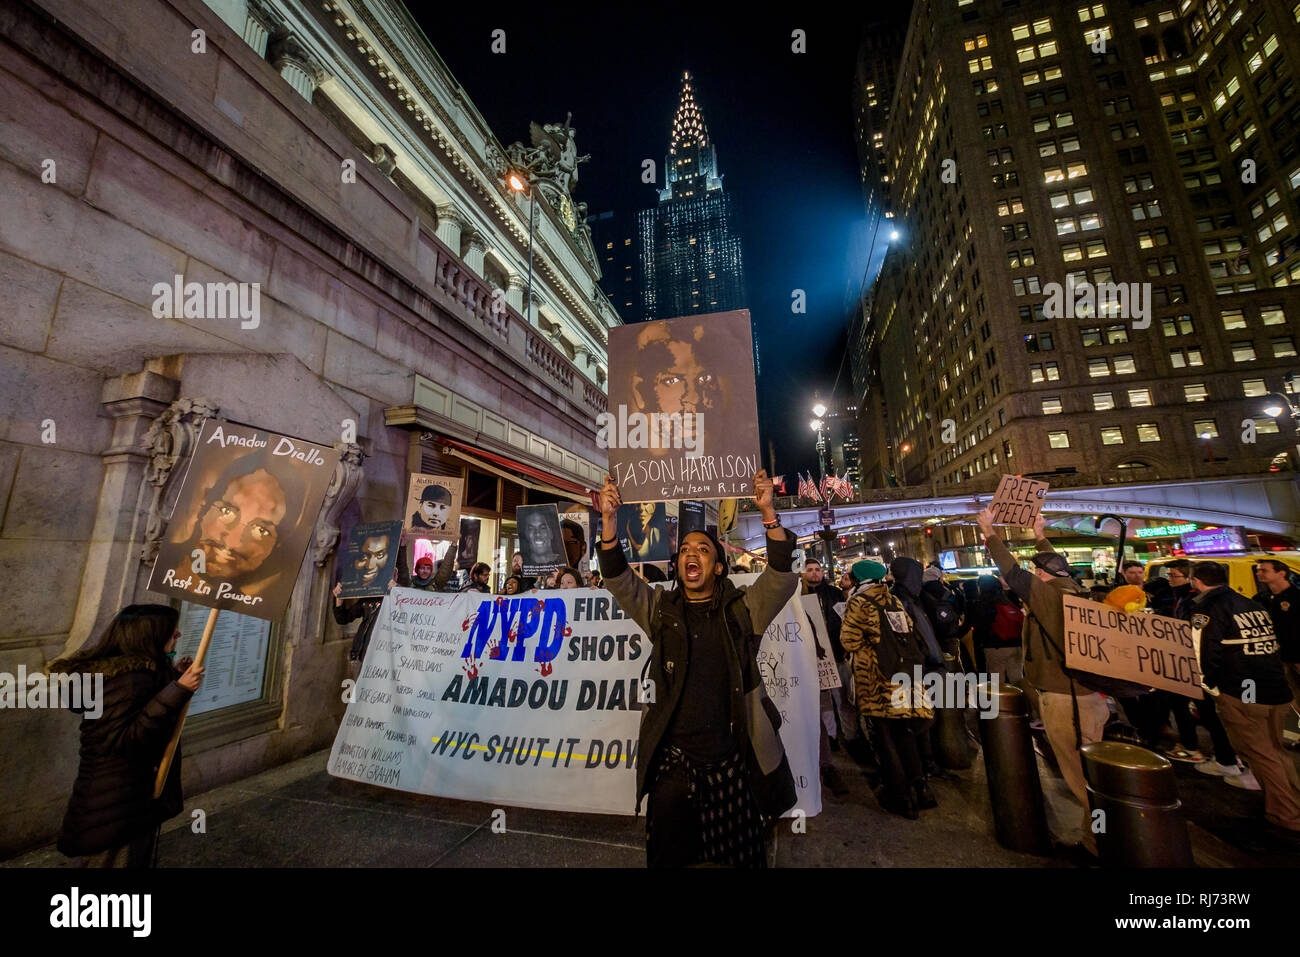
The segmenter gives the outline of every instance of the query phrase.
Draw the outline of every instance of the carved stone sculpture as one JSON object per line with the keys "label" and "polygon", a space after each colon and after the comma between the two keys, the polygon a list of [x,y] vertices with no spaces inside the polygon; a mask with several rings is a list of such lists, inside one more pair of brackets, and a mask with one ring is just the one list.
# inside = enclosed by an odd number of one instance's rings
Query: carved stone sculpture
{"label": "carved stone sculpture", "polygon": [[337,544],[341,533],[340,519],[344,511],[351,502],[363,476],[362,462],[366,454],[358,444],[339,441],[334,444],[342,453],[325,496],[314,531],[311,553],[314,564],[319,567],[324,565]]}
{"label": "carved stone sculpture", "polygon": [[140,554],[141,562],[150,562],[155,559],[171,509],[167,507],[171,485],[170,480],[176,464],[191,453],[204,423],[218,414],[220,407],[202,398],[180,397],[155,419],[144,438],[149,454],[149,462],[145,479],[152,489],[144,542]]}

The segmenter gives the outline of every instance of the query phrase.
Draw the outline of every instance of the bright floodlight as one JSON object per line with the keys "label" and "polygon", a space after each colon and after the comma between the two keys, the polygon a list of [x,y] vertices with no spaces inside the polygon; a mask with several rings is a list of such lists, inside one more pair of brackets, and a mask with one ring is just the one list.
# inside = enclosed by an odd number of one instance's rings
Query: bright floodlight
{"label": "bright floodlight", "polygon": [[513,190],[522,192],[526,189],[526,184],[522,178],[516,173],[511,173],[509,177],[509,185]]}
{"label": "bright floodlight", "polygon": [[890,236],[890,241],[895,241],[899,239],[899,231],[895,229],[891,231]]}
{"label": "bright floodlight", "polygon": [[1209,440],[1212,437],[1210,432],[1206,431],[1201,433],[1200,438],[1205,440]]}
{"label": "bright floodlight", "polygon": [[823,417],[826,413],[827,407],[819,401],[813,406],[812,411],[815,416],[819,418]]}
{"label": "bright floodlight", "polygon": [[1263,409],[1265,414],[1271,417],[1276,417],[1282,414],[1283,409],[1280,404],[1275,403],[1271,403]]}
{"label": "bright floodlight", "polygon": [[819,431],[823,428],[824,422],[820,419],[814,419],[810,421],[810,428],[815,431]]}

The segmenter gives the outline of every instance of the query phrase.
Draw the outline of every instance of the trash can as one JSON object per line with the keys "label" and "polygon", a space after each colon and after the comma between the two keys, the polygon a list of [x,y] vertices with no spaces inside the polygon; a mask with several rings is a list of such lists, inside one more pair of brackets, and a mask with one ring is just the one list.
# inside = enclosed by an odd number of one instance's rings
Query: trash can
{"label": "trash can", "polygon": [[1145,747],[1113,741],[1102,741],[1086,745],[1081,750],[1094,829],[1102,862],[1108,866],[1142,868],[1194,866],[1185,814],[1177,793],[1176,778],[1171,761]]}
{"label": "trash can", "polygon": [[[931,739],[935,762],[942,768],[948,770],[965,770],[971,767],[972,754],[967,735],[966,715],[967,707],[964,701],[950,700],[950,696],[941,691],[937,696]],[[945,669],[938,677],[944,678],[961,673],[955,648],[956,640],[952,642],[954,650],[950,652],[945,648]],[[965,687],[950,680],[944,680],[944,688]]]}
{"label": "trash can", "polygon": [[1046,856],[1051,850],[1051,839],[1046,820],[1045,803],[1037,766],[1029,722],[1027,698],[1020,688],[998,682],[996,693],[991,683],[985,682],[980,689],[981,700],[988,700],[997,707],[996,717],[980,717],[979,723],[987,781],[997,840],[1003,847],[1019,852]]}

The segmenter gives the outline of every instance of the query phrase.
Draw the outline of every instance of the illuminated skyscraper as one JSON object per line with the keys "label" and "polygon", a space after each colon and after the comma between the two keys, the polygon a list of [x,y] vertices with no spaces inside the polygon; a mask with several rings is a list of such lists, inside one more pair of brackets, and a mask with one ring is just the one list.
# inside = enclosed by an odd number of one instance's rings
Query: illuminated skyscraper
{"label": "illuminated skyscraper", "polygon": [[723,187],[716,151],[697,103],[691,77],[687,72],[682,79],[681,96],[673,124],[669,151],[664,164],[664,183],[657,205],[638,214],[638,236],[642,273],[641,292],[644,318],[652,319],[718,312],[746,308],[743,259],[732,200]]}

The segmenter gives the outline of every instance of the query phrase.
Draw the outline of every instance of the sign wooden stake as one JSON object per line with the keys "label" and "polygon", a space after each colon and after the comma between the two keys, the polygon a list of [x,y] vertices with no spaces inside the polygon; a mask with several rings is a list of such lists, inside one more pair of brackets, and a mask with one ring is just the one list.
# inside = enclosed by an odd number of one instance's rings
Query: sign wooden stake
{"label": "sign wooden stake", "polygon": [[[157,774],[153,796],[157,800],[161,795],[176,752],[189,707],[188,701],[181,713],[171,738],[163,755]],[[220,611],[218,608],[210,608],[201,639],[194,658],[194,664],[201,666],[206,656],[215,628]]]}

